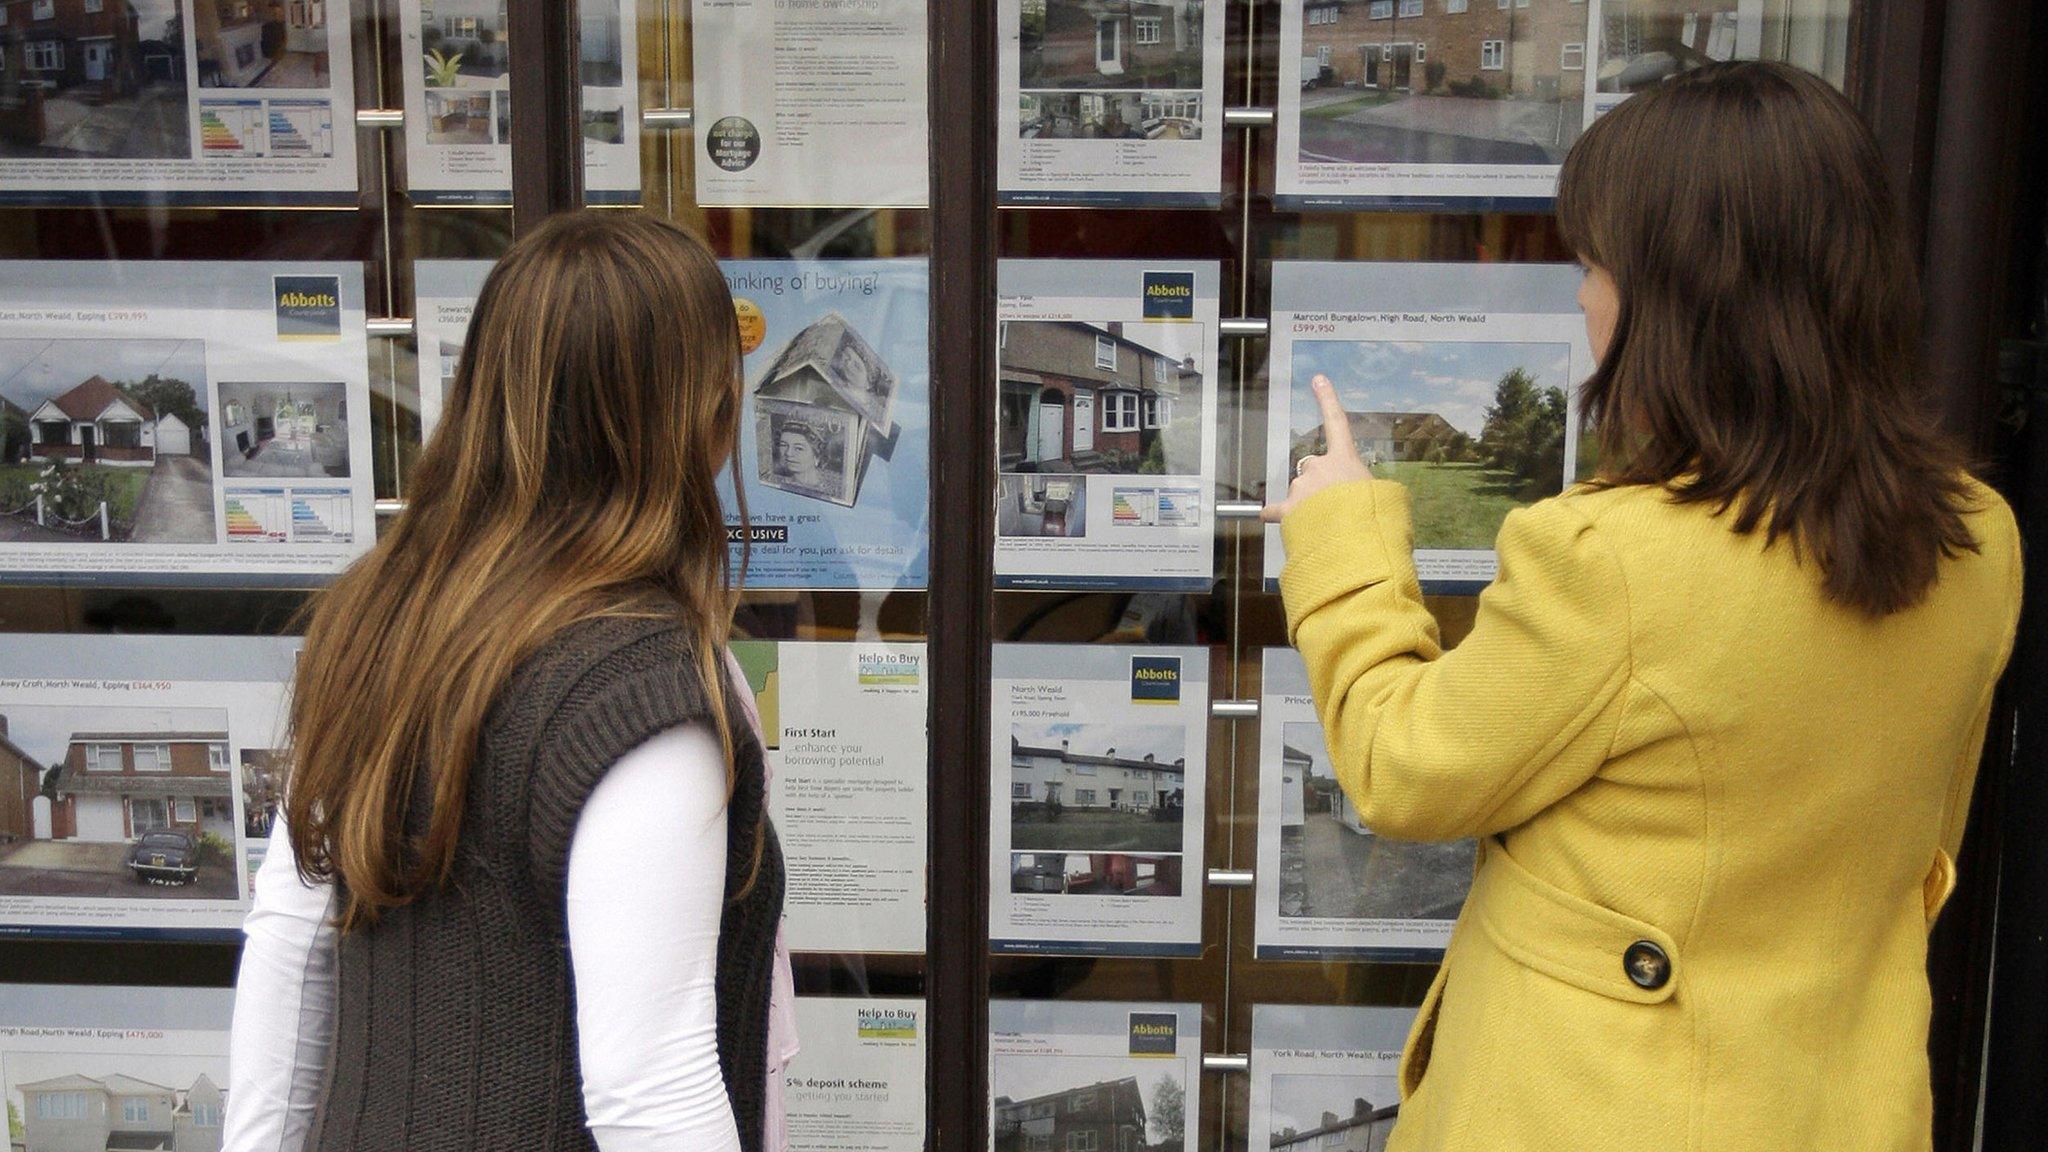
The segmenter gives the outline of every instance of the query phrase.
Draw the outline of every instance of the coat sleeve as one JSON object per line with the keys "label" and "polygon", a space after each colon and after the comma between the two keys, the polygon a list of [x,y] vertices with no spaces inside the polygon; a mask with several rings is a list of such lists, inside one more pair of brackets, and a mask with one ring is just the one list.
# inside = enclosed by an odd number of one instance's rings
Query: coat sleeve
{"label": "coat sleeve", "polygon": [[1618,560],[1590,522],[1562,499],[1511,512],[1498,535],[1499,575],[1481,597],[1473,630],[1454,651],[1443,652],[1434,618],[1424,605],[1414,566],[1407,490],[1391,481],[1362,480],[1326,489],[1303,503],[1282,524],[1288,558],[1281,580],[1291,639],[1304,657],[1339,782],[1369,828],[1400,840],[1445,840],[1496,833],[1519,825],[1588,781],[1612,752],[1631,672],[1627,589]]}

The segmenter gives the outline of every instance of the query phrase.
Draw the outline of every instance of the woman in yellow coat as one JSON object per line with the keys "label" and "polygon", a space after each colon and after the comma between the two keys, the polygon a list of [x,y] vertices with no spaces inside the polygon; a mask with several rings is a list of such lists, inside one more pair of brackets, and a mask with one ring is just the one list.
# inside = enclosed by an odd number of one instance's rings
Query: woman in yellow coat
{"label": "woman in yellow coat", "polygon": [[1306,461],[1277,518],[1288,555],[1282,582],[1291,637],[1304,656],[1341,785],[1375,832],[1413,841],[1479,837],[1475,882],[1403,1056],[1401,1109],[1390,1150],[1909,1152],[1930,1146],[1926,934],[1949,890],[1992,697],[2016,628],[2021,569],[2014,521],[2000,497],[1970,478],[1919,402],[1914,274],[1874,143],[1848,103],[1816,78],[1780,65],[1710,65],[1631,99],[1590,128],[1565,163],[1557,207],[1565,235],[1589,270],[1581,296],[1598,365],[1581,398],[1603,454],[1595,481],[1510,515],[1498,535],[1499,572],[1464,643],[1445,653],[1416,583],[1406,491],[1358,460],[1332,388],[1317,380],[1331,452]]}

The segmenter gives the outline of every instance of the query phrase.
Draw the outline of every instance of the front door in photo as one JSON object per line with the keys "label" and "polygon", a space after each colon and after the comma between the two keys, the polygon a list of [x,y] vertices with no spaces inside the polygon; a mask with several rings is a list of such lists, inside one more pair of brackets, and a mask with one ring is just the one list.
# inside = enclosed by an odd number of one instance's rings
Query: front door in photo
{"label": "front door in photo", "polygon": [[1074,450],[1077,455],[1092,450],[1095,431],[1095,396],[1087,393],[1076,393],[1074,400]]}
{"label": "front door in photo", "polygon": [[1050,393],[1041,399],[1038,415],[1036,444],[1031,459],[1039,461],[1055,461],[1065,457],[1065,406],[1058,398],[1057,393]]}

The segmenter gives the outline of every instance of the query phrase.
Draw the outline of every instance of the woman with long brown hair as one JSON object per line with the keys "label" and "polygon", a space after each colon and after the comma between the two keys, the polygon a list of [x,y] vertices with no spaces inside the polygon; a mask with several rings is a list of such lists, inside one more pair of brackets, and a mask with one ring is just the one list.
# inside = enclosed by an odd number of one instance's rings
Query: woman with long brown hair
{"label": "woman with long brown hair", "polygon": [[228,1149],[757,1149],[778,1147],[779,1066],[787,1060],[787,963],[777,944],[783,879],[780,853],[763,807],[763,756],[744,682],[733,679],[726,650],[734,599],[717,478],[732,459],[741,404],[739,343],[733,304],[713,256],[685,233],[642,213],[559,216],[512,246],[482,287],[442,422],[419,462],[409,506],[375,548],[314,602],[290,706],[289,779],[279,837],[258,873],[235,1009]]}
{"label": "woman with long brown hair", "polygon": [[1317,380],[1331,452],[1307,460],[1285,500],[1269,507],[1288,549],[1282,585],[1291,637],[1304,656],[1341,785],[1375,832],[1411,840],[1479,839],[1474,883],[1405,1050],[1393,1150],[1912,1150],[1931,1144],[1926,935],[1949,891],[1993,695],[2016,628],[2021,568],[2014,519],[1929,416],[1917,357],[1915,272],[1874,141],[1847,101],[1817,78],[1783,65],[1709,65],[1633,97],[1590,127],[1565,160],[1557,203],[1562,232],[1587,268],[1581,300],[1598,366],[1582,391],[1582,415],[1597,431],[1601,465],[1593,482],[1508,516],[1497,541],[1500,568],[1464,641],[1446,653],[1414,575],[1407,493],[1359,461],[1329,381]]}

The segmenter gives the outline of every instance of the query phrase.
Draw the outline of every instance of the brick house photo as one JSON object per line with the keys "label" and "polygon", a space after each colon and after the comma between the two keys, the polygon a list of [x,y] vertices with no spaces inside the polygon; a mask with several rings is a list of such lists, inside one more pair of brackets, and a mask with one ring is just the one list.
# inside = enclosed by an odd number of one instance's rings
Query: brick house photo
{"label": "brick house photo", "polygon": [[1583,126],[1591,31],[1585,0],[1305,0],[1302,9],[1300,160],[1304,163],[1557,164]]}
{"label": "brick house photo", "polygon": [[1148,1114],[1136,1076],[1113,1079],[1015,1099],[999,1094],[994,1101],[994,1152],[1145,1152]]}
{"label": "brick house photo", "polygon": [[0,157],[190,158],[183,57],[184,41],[177,0],[0,0]]}
{"label": "brick house photo", "polygon": [[[168,1152],[219,1152],[224,1143],[226,1057],[103,1056],[75,1053],[9,1053],[7,1100],[16,1129],[11,1146],[17,1152],[77,1152],[128,1149]],[[95,1075],[62,1070],[90,1065]]]}
{"label": "brick house photo", "polygon": [[1020,89],[1029,90],[1202,88],[1204,0],[1022,0],[1020,18]]}
{"label": "brick house photo", "polygon": [[998,441],[1000,469],[1005,472],[1192,475],[1200,472],[1203,381],[1195,356],[1204,332],[1200,324],[1014,320],[999,324],[1000,383]]}
{"label": "brick house photo", "polygon": [[1018,851],[1180,852],[1186,791],[1186,731],[1177,725],[1016,724],[1011,732],[1011,848]]}

